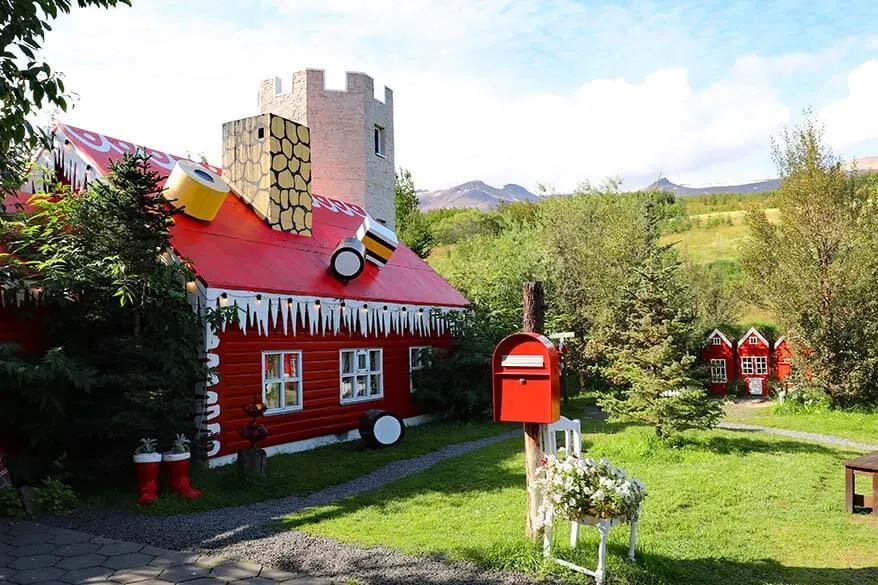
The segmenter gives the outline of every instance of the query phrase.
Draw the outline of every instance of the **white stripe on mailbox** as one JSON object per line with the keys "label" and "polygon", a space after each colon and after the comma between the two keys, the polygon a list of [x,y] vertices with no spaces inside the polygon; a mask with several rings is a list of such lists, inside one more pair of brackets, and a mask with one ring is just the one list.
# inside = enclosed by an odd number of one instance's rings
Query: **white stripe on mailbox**
{"label": "white stripe on mailbox", "polygon": [[500,364],[505,367],[532,367],[536,368],[544,366],[544,356],[540,355],[504,355]]}

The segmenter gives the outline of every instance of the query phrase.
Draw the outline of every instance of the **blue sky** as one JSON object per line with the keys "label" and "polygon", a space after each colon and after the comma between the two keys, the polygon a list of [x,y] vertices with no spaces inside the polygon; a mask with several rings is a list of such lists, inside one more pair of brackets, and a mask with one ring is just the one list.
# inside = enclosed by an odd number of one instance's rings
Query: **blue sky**
{"label": "blue sky", "polygon": [[307,67],[326,68],[330,84],[341,85],[344,70],[363,70],[395,90],[397,163],[411,169],[419,186],[436,189],[479,177],[496,185],[514,181],[532,189],[540,182],[565,192],[581,181],[621,176],[626,187],[640,187],[661,174],[679,183],[698,184],[744,181],[773,176],[768,140],[810,105],[825,123],[830,144],[844,157],[878,154],[878,30],[878,2],[838,2],[750,1],[706,2],[575,2],[570,0],[314,1],[262,0],[207,1],[135,0],[133,8],[79,10],[61,19],[47,39],[47,58],[67,75],[68,83],[79,95],[78,105],[65,121],[174,152],[202,153],[218,161],[220,123],[255,113],[255,96],[260,80]]}

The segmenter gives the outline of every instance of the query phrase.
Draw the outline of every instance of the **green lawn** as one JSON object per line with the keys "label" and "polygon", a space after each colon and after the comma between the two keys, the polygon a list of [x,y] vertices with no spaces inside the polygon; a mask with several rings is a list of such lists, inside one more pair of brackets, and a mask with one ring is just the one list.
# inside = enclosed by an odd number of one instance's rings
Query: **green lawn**
{"label": "green lawn", "polygon": [[794,411],[775,404],[769,404],[762,406],[734,405],[726,409],[726,420],[730,421],[831,435],[872,444],[878,445],[878,412],[869,413],[865,412],[832,410],[822,410],[810,412],[802,411]]}
{"label": "green lawn", "polygon": [[[844,514],[842,461],[853,454],[818,445],[759,434],[716,431],[692,433],[680,447],[669,447],[657,442],[650,429],[585,421],[584,443],[590,455],[604,455],[644,481],[650,491],[642,516],[636,564],[624,562],[627,530],[619,527],[611,533],[610,561],[611,583],[640,584],[770,585],[815,583],[864,585],[878,583],[878,521],[869,516]],[[440,554],[455,559],[470,560],[490,569],[523,571],[539,578],[553,572],[568,582],[588,582],[584,577],[543,561],[538,550],[523,537],[525,501],[522,442],[518,438],[485,448],[377,490],[322,507],[305,510],[284,520],[285,527],[366,546],[380,544],[412,554]],[[575,553],[562,544],[566,537],[562,528],[556,542],[559,556],[590,566],[596,565],[597,531],[586,528]]]}
{"label": "green lawn", "polygon": [[193,486],[203,491],[200,499],[189,501],[163,492],[159,500],[148,508],[142,509],[133,502],[136,498],[134,488],[91,495],[88,499],[90,505],[125,508],[155,515],[168,515],[213,509],[261,501],[291,495],[306,494],[359,477],[395,460],[417,457],[451,444],[469,441],[506,432],[514,427],[488,423],[436,422],[407,429],[405,440],[395,447],[379,450],[366,449],[359,441],[343,443],[294,454],[272,456],[268,462],[268,477],[263,481],[249,480],[239,481],[236,477],[236,465],[213,469],[197,466],[191,472]]}

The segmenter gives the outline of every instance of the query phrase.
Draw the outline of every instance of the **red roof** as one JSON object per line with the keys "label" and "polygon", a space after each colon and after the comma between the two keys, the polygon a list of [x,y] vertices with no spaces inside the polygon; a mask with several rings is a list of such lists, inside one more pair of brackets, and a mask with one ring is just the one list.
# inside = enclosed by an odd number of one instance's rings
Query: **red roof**
{"label": "red roof", "polygon": [[[313,199],[312,238],[273,230],[233,193],[226,198],[216,218],[207,223],[180,213],[172,230],[172,244],[178,254],[191,260],[199,277],[210,287],[225,289],[280,293],[438,306],[461,307],[469,304],[466,298],[412,251],[401,243],[385,267],[379,268],[367,261],[365,272],[345,285],[328,271],[330,255],[342,237],[354,236],[366,212],[358,206],[315,195]],[[166,177],[180,158],[149,148],[68,125],[59,125],[56,130],[72,143],[83,163],[90,165],[102,175],[107,173],[109,163],[125,152],[141,148],[150,155],[153,168]],[[206,165],[217,173],[221,169]]]}

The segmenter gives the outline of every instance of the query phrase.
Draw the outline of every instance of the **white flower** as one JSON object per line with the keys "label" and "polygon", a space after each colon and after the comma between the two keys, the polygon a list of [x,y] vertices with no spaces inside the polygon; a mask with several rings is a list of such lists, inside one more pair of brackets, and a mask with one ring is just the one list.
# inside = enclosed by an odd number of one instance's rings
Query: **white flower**
{"label": "white flower", "polygon": [[624,471],[612,465],[607,459],[567,457],[551,457],[538,469],[536,486],[543,496],[542,510],[558,516],[571,519],[579,518],[584,513],[604,518],[614,517],[629,520],[635,518],[646,492],[643,484],[636,479],[629,479]]}

